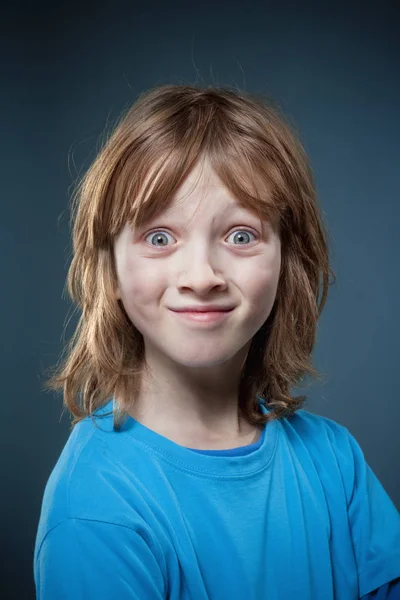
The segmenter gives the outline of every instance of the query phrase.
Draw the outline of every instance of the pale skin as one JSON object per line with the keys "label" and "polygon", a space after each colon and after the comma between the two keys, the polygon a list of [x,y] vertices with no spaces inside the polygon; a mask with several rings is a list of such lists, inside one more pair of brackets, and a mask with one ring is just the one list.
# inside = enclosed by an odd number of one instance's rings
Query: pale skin
{"label": "pale skin", "polygon": [[[275,300],[281,264],[281,246],[279,236],[266,221],[261,222],[256,215],[240,205],[206,162],[196,166],[184,182],[168,209],[144,226],[134,230],[127,224],[115,240],[114,248],[118,282],[116,295],[122,302],[129,317],[144,338],[146,362],[152,376],[143,382],[140,394],[135,400],[131,415],[145,426],[183,446],[200,449],[224,449],[247,445],[258,438],[261,429],[239,419],[238,392],[240,371],[248,352],[252,338],[269,316]],[[169,309],[211,303],[235,308],[220,322],[207,327],[183,319]]]}

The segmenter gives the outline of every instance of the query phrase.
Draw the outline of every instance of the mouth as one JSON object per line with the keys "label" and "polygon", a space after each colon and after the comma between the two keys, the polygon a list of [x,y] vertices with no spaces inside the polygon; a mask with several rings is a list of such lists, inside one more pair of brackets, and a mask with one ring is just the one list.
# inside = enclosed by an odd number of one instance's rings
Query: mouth
{"label": "mouth", "polygon": [[228,310],[216,310],[204,312],[205,311],[172,311],[177,317],[185,320],[194,322],[207,324],[208,323],[218,323],[223,321],[234,310],[233,308]]}

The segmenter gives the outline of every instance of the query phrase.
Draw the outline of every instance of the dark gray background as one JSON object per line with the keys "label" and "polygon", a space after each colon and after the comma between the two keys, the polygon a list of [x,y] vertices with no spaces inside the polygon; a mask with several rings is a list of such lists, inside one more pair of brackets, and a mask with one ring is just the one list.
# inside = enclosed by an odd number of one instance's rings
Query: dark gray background
{"label": "dark gray background", "polygon": [[358,440],[370,464],[396,505],[400,507],[398,370],[399,226],[399,21],[394,1],[362,4],[262,2],[131,2],[123,3],[15,3],[3,11],[2,94],[3,105],[1,231],[1,359],[3,388],[1,530],[2,598],[33,598],[33,549],[44,486],[69,434],[69,418],[61,415],[61,399],[42,392],[44,369],[55,363],[61,350],[63,329],[69,318],[65,339],[72,334],[76,321],[63,288],[71,255],[67,207],[72,182],[93,160],[101,133],[145,88],[164,83],[228,84],[272,95],[297,125],[311,160],[330,238],[333,268],[337,276],[320,323],[314,363],[325,375],[325,383],[310,390],[308,409],[344,424]]}

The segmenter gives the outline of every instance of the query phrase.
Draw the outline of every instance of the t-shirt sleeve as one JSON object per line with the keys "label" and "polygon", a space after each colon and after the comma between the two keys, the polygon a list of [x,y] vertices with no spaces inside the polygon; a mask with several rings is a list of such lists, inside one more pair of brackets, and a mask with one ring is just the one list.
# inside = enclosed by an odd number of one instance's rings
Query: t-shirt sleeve
{"label": "t-shirt sleeve", "polygon": [[389,583],[379,587],[379,588],[362,597],[362,600],[399,600],[400,596],[400,578],[398,578]]}
{"label": "t-shirt sleeve", "polygon": [[37,600],[86,600],[91,597],[100,600],[111,600],[117,598],[128,600],[164,600],[166,596],[164,578],[156,552],[150,546],[147,540],[140,533],[128,527],[106,522],[71,518],[60,523],[47,534],[38,552],[35,562],[35,581]]}
{"label": "t-shirt sleeve", "polygon": [[347,465],[347,477],[350,482],[349,489],[348,514],[359,577],[359,593],[361,597],[386,584],[400,576],[400,514],[378,479],[366,461],[360,446],[352,435],[348,432],[352,458]]}

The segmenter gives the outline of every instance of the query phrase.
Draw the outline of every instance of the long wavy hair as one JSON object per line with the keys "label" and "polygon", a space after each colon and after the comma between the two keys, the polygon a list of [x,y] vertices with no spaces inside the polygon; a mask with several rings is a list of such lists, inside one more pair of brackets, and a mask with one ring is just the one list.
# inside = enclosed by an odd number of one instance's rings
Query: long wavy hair
{"label": "long wavy hair", "polygon": [[[330,267],[327,234],[317,201],[312,172],[298,135],[274,103],[260,95],[224,87],[209,86],[165,85],[144,92],[130,108],[124,111],[113,128],[105,137],[94,161],[78,182],[72,196],[71,215],[73,254],[67,278],[68,294],[81,313],[77,327],[52,373],[43,386],[46,390],[63,391],[63,403],[72,415],[72,426],[101,407],[112,397],[119,397],[114,407],[114,429],[119,430],[135,400],[146,366],[143,337],[130,320],[120,300],[116,299],[117,278],[114,253],[114,240],[127,222],[132,226],[141,225],[166,209],[188,174],[199,159],[206,157],[221,180],[241,205],[253,211],[262,219],[268,219],[281,238],[281,270],[275,302],[267,320],[254,336],[242,370],[239,387],[239,411],[250,423],[261,424],[290,415],[303,406],[307,396],[292,396],[290,388],[304,382],[306,375],[320,380],[320,373],[313,367],[311,357],[316,338],[317,321],[326,302],[330,273],[336,279]],[[263,399],[270,410],[264,415],[259,412],[257,397]]]}

